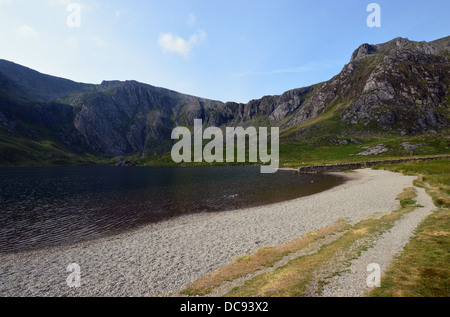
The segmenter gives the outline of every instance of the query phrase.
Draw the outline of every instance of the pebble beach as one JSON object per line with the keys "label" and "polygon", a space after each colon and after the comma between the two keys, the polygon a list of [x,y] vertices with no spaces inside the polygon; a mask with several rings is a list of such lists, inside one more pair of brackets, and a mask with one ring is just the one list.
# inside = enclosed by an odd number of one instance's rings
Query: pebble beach
{"label": "pebble beach", "polygon": [[[397,209],[400,203],[394,198],[405,188],[413,186],[413,177],[385,171],[363,169],[344,174],[347,180],[344,184],[320,193],[276,204],[216,213],[203,213],[184,216],[148,225],[137,230],[115,236],[68,246],[21,253],[0,255],[0,296],[82,296],[103,296],[107,297],[124,296],[176,296],[180,290],[200,277],[234,261],[237,257],[252,253],[264,247],[281,245],[306,234],[332,224],[340,218],[344,218],[353,223]],[[67,266],[74,262],[80,266],[80,287],[69,287],[66,280],[71,273],[67,271]],[[330,297],[339,294],[335,284],[329,291]],[[408,234],[402,239],[407,240]],[[387,240],[381,243],[389,244]]]}

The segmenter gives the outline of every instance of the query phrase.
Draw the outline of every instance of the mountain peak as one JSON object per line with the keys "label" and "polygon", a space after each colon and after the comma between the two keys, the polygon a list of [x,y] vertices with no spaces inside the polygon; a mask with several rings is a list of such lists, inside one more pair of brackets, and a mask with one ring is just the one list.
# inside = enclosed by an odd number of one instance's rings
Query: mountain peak
{"label": "mountain peak", "polygon": [[114,87],[121,84],[122,82],[118,80],[106,80],[102,81],[100,85],[102,89],[103,88],[109,88]]}
{"label": "mountain peak", "polygon": [[352,55],[350,62],[356,62],[364,58],[369,55],[377,52],[377,48],[376,45],[372,45],[365,43],[366,44],[362,44],[358,49],[356,49]]}
{"label": "mountain peak", "polygon": [[380,44],[375,45],[366,43],[359,46],[353,53],[350,61],[351,63],[359,61],[370,55],[378,53],[390,53],[394,51],[407,49],[414,50],[419,54],[436,54],[436,48],[444,48],[448,49],[449,44],[450,40],[445,40],[446,38],[434,41],[435,42],[425,42],[427,41],[418,42],[412,41],[407,38],[398,37],[387,42]]}

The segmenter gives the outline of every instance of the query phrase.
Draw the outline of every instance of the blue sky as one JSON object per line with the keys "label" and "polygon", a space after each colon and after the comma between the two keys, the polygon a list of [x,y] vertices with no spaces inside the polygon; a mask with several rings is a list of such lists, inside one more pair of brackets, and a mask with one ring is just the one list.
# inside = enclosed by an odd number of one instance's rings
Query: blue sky
{"label": "blue sky", "polygon": [[[380,44],[399,36],[418,41],[429,41],[450,35],[450,0],[389,0],[383,1],[347,0],[343,1],[261,0],[131,0],[127,1],[109,0],[0,0],[0,57],[32,68],[45,73],[87,83],[99,83],[103,80],[137,80],[145,83],[215,100],[243,102],[328,80],[339,72],[349,60],[353,51],[362,43]],[[366,21],[368,16],[367,7],[372,2],[379,3],[381,10],[381,28],[368,28]],[[70,3],[76,3],[80,9],[79,27],[73,27],[67,20],[72,18],[74,11],[67,10]]]}

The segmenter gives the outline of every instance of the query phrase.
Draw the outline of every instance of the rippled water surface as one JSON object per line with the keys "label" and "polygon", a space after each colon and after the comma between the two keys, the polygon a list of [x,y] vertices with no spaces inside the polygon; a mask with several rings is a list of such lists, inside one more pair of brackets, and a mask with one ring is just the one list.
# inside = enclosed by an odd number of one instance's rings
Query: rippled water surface
{"label": "rippled water surface", "polygon": [[187,213],[222,211],[279,202],[316,193],[343,183],[343,178],[327,175],[301,175],[288,171],[280,171],[275,174],[261,174],[259,167],[209,167],[175,168],[131,167],[54,167],[49,168],[28,168],[0,169],[0,253],[16,252],[63,245],[112,235],[153,222]]}

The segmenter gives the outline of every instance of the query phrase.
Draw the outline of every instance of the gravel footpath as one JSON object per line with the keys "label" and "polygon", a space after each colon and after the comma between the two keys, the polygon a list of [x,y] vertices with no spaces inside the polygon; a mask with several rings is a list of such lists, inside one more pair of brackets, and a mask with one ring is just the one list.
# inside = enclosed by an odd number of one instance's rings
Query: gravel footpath
{"label": "gravel footpath", "polygon": [[[416,202],[424,207],[417,208],[413,211],[405,215],[399,220],[395,224],[390,230],[381,235],[377,240],[374,246],[361,254],[356,260],[352,261],[348,272],[327,280],[328,284],[323,289],[322,296],[327,297],[361,297],[369,288],[367,285],[367,278],[375,271],[371,268],[367,271],[369,264],[378,264],[381,270],[381,275],[384,273],[394,257],[402,251],[404,246],[408,243],[418,225],[436,208],[431,197],[427,194],[423,188],[416,188],[417,192]],[[375,280],[370,278],[368,279],[372,282]]]}
{"label": "gravel footpath", "polygon": [[[0,296],[165,296],[174,295],[185,286],[200,277],[233,261],[237,256],[252,253],[266,246],[274,246],[286,243],[309,232],[328,226],[343,217],[355,223],[379,213],[389,212],[400,207],[396,197],[406,187],[410,187],[415,178],[385,171],[365,169],[347,175],[350,179],[346,183],[321,193],[273,205],[216,213],[189,215],[147,226],[138,230],[112,237],[65,247],[26,253],[0,255]],[[70,273],[65,270],[70,263],[77,263],[81,269],[81,287],[69,288],[66,281]]]}

